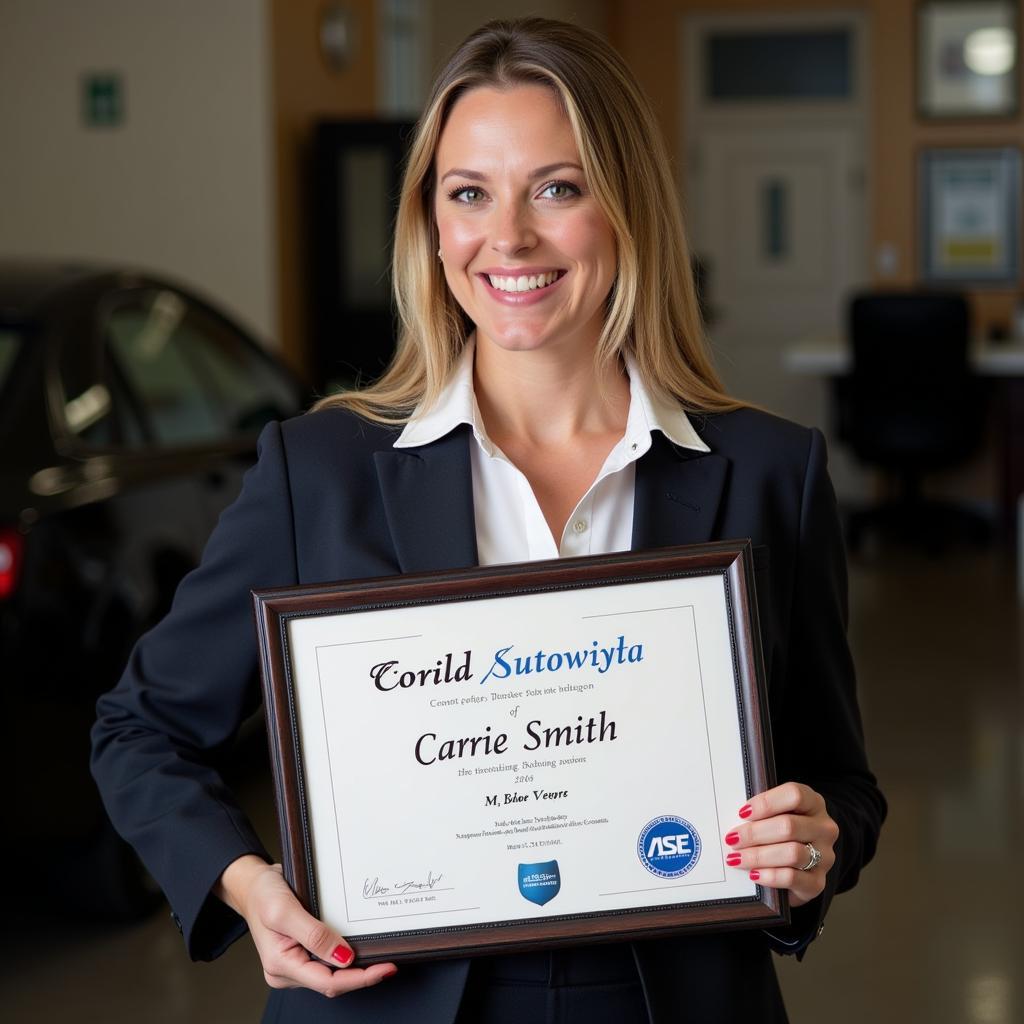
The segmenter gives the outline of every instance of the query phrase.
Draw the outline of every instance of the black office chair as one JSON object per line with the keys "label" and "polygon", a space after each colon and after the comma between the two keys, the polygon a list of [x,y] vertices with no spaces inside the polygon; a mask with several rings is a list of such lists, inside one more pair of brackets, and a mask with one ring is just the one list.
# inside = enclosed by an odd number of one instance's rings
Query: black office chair
{"label": "black office chair", "polygon": [[967,362],[970,331],[968,304],[960,294],[917,292],[875,292],[856,295],[849,306],[849,336],[852,347],[852,372],[839,386],[839,438],[849,443],[859,461],[879,468],[895,478],[898,488],[896,499],[849,515],[846,540],[854,551],[870,527],[890,538],[919,543],[931,550],[941,550],[949,541],[963,536],[983,543],[991,533],[988,522],[968,508],[924,499],[921,486],[924,475],[961,464],[978,452],[984,440],[986,409],[983,388]]}

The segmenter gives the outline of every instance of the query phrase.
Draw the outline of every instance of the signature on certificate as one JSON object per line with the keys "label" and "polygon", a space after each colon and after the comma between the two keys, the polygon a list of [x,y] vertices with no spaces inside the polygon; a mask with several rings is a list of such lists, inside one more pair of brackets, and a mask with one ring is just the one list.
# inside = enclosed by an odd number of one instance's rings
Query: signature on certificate
{"label": "signature on certificate", "polygon": [[427,891],[434,890],[445,876],[441,873],[435,874],[430,870],[425,879],[396,882],[389,886],[381,884],[379,876],[365,879],[363,886],[363,898],[369,898],[398,894],[403,895],[409,892]]}

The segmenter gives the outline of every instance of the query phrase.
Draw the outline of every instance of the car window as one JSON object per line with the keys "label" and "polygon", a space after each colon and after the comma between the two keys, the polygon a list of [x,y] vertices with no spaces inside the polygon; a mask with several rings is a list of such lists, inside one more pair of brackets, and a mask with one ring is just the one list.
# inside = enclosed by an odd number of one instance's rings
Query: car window
{"label": "car window", "polygon": [[130,400],[104,345],[84,331],[74,331],[63,336],[58,350],[59,356],[57,380],[61,388],[62,404],[55,411],[70,433],[89,445],[104,448],[143,443],[144,435],[137,409]]}
{"label": "car window", "polygon": [[183,445],[214,441],[222,438],[230,431],[190,352],[194,346],[192,334],[185,323],[187,304],[181,297],[166,289],[135,296],[113,308],[107,317],[106,328],[109,343],[126,383],[141,404],[158,443],[165,445]]}
{"label": "car window", "polygon": [[120,303],[108,315],[107,330],[116,361],[130,389],[137,395],[159,444],[199,443],[240,435],[255,435],[267,421],[286,417],[298,411],[298,397],[292,380],[249,339],[227,323],[172,291],[166,290],[133,295]]}
{"label": "car window", "polygon": [[11,420],[15,386],[14,379],[14,367],[24,346],[22,334],[10,327],[0,327],[0,433],[6,434],[8,425]]}
{"label": "car window", "polygon": [[196,308],[192,308],[180,327],[180,341],[208,387],[214,394],[222,416],[230,433],[255,434],[268,420],[284,418],[297,412],[296,395],[291,381],[248,340],[229,326]]}
{"label": "car window", "polygon": [[21,335],[13,330],[0,327],[0,393],[4,390],[15,360],[21,349]]}
{"label": "car window", "polygon": [[[101,447],[137,447],[146,443],[146,437],[137,406],[128,393],[120,373],[108,363],[103,383],[88,390],[66,404],[65,413],[69,426],[88,444]],[[76,430],[72,410],[85,401],[87,412],[89,401],[97,389],[106,400],[109,408],[109,414],[86,420],[80,428]]]}

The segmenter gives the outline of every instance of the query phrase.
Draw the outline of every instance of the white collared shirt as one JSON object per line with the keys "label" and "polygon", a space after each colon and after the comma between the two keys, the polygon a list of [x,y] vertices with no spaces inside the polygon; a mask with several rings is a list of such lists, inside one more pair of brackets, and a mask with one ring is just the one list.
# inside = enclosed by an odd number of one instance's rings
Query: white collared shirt
{"label": "white collared shirt", "polygon": [[480,565],[607,553],[631,548],[636,461],[651,448],[653,430],[659,430],[677,446],[708,452],[682,408],[656,398],[646,390],[633,361],[627,356],[626,367],[630,383],[630,404],[624,436],[613,446],[595,479],[567,520],[557,545],[527,478],[488,437],[473,391],[473,341],[467,343],[454,373],[436,404],[429,409],[418,408],[395,443],[395,448],[413,448],[435,441],[463,423],[470,425],[476,443],[470,447],[477,548]]}

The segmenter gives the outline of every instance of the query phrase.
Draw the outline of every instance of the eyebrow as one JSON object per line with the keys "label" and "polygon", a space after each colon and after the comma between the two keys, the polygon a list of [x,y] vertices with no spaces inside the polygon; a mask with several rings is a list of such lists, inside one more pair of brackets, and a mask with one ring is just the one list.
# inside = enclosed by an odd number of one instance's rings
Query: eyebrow
{"label": "eyebrow", "polygon": [[[571,162],[560,162],[552,164],[545,165],[534,170],[530,176],[532,180],[565,168],[571,168],[583,172],[583,168],[578,164]],[[440,180],[444,181],[453,176],[482,182],[487,180],[487,176],[481,172],[473,170],[460,168],[453,168],[446,172]]]}

